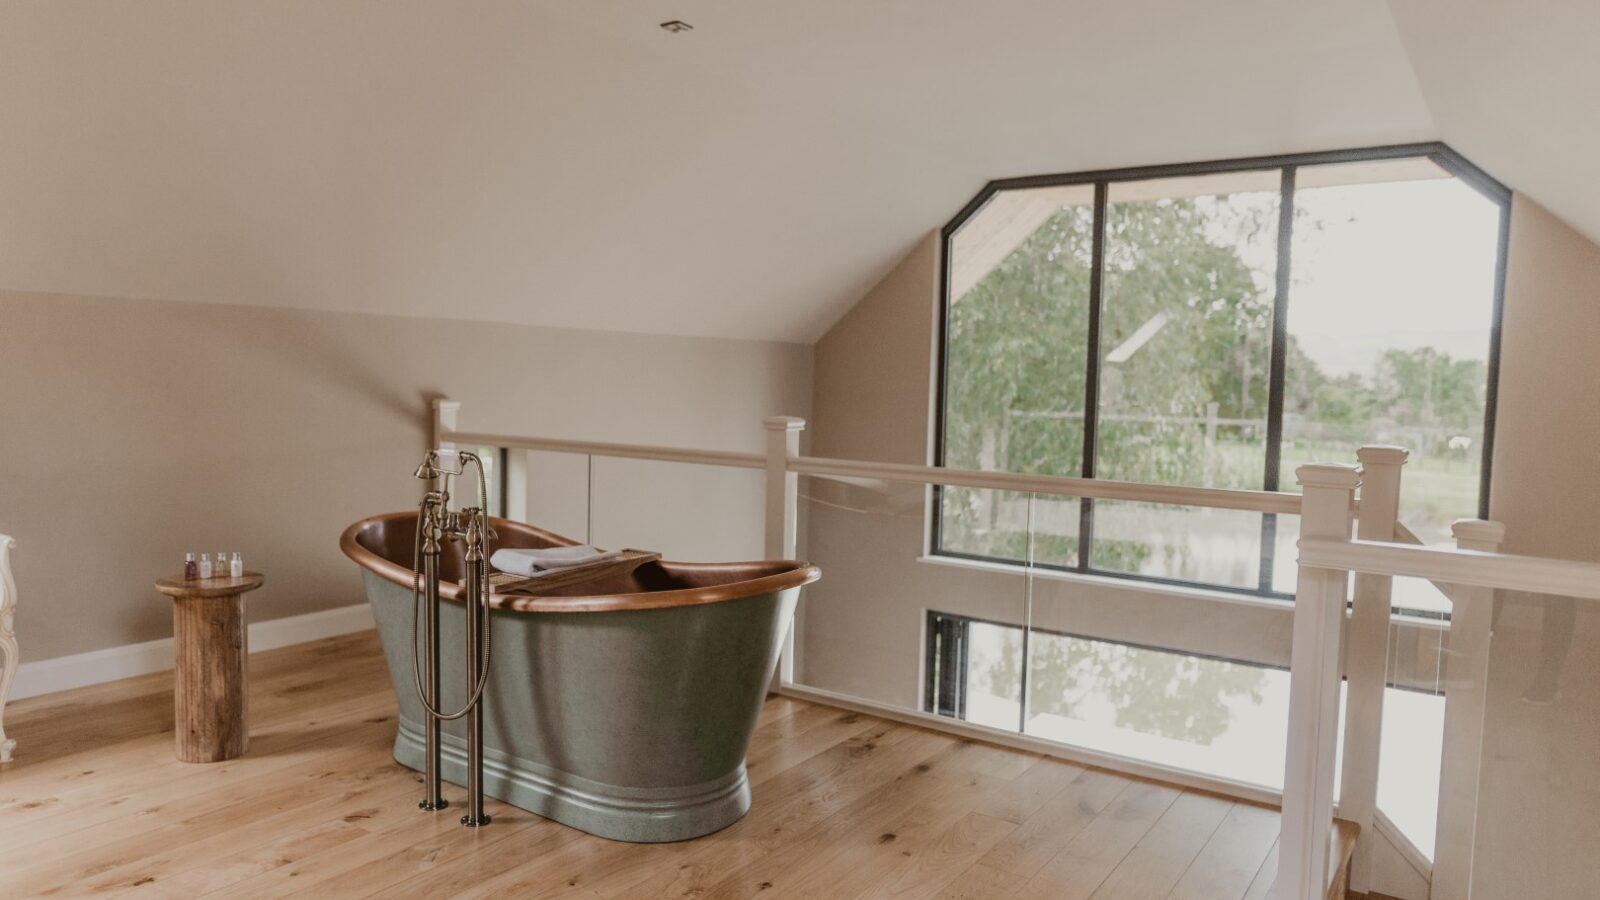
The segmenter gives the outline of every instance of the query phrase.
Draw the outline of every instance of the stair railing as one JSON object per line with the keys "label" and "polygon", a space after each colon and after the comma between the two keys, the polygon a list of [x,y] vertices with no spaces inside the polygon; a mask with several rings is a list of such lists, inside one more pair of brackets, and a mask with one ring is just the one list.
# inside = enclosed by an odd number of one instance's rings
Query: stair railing
{"label": "stair railing", "polygon": [[[1374,622],[1388,616],[1388,584],[1397,576],[1420,578],[1439,584],[1452,603],[1437,841],[1430,896],[1442,900],[1467,900],[1472,896],[1473,860],[1494,590],[1515,590],[1600,601],[1600,565],[1498,553],[1504,530],[1498,523],[1463,519],[1453,525],[1456,549],[1406,543],[1404,526],[1392,528],[1390,541],[1373,539],[1387,513],[1386,491],[1398,492],[1398,468],[1405,458],[1380,453],[1368,471],[1342,466],[1302,466],[1299,471],[1304,496],[1291,677],[1290,717],[1279,870],[1273,893],[1278,900],[1304,900],[1325,895],[1332,865],[1334,746],[1338,726],[1339,646],[1348,575],[1358,574],[1356,597],[1345,662],[1351,693],[1346,752],[1340,816],[1367,826],[1375,810],[1376,756],[1381,737],[1382,686],[1387,673],[1376,647],[1388,645]],[[1358,487],[1362,493],[1356,536],[1352,538],[1347,514]],[[1357,879],[1371,874],[1352,867],[1352,890]]]}

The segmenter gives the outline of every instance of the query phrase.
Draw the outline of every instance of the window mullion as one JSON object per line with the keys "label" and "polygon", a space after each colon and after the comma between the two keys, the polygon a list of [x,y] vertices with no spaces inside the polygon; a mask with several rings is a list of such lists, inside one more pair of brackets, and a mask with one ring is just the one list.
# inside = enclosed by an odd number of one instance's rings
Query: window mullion
{"label": "window mullion", "polygon": [[[1108,182],[1095,182],[1094,195],[1086,363],[1082,477],[1089,478],[1095,477],[1098,429],[1098,407],[1100,384],[1100,339],[1103,279],[1105,260],[1105,237]],[[1093,498],[1080,498],[1080,520],[1077,569],[1081,572],[1089,571],[1093,538]]]}
{"label": "window mullion", "polygon": [[[1288,339],[1287,322],[1291,272],[1291,255],[1295,201],[1296,167],[1288,165],[1282,169],[1278,223],[1277,258],[1269,366],[1269,388],[1263,489],[1270,491],[1279,491]],[[1259,585],[1262,592],[1271,591],[1276,547],[1276,514],[1264,513],[1262,520]]]}

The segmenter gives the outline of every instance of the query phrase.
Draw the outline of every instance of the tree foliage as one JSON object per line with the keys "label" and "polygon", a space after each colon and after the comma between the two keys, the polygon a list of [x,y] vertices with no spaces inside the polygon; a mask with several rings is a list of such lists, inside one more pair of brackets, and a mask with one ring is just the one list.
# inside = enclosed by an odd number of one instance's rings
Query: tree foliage
{"label": "tree foliage", "polygon": [[[1147,650],[1110,642],[1036,631],[1030,643],[1030,714],[1085,719],[1087,700],[1106,701],[1113,707],[1115,726],[1206,746],[1226,732],[1232,723],[1231,703],[1243,700],[1261,704],[1267,677],[1260,667],[1198,658],[1178,653]],[[1021,685],[1022,643],[1019,637],[1002,641],[997,659],[983,661],[975,687],[998,697],[1014,696]]]}
{"label": "tree foliage", "polygon": [[[1277,213],[1277,194],[1238,194],[1108,204],[1105,228],[1099,372],[1098,444],[1093,473],[1098,477],[1145,482],[1247,488],[1264,487]],[[949,308],[944,461],[956,466],[1059,475],[1085,475],[1084,435],[1093,244],[1092,210],[1080,206],[1060,208]],[[1364,440],[1404,443],[1420,454],[1481,434],[1486,377],[1483,364],[1427,348],[1386,350],[1370,373],[1326,374],[1292,334],[1285,347],[1285,432],[1289,440],[1313,442],[1334,455],[1346,455]],[[982,492],[948,490],[942,511],[947,547],[977,552],[1021,542],[1000,533],[999,504]],[[1121,554],[1133,565],[1146,556],[1133,545]]]}

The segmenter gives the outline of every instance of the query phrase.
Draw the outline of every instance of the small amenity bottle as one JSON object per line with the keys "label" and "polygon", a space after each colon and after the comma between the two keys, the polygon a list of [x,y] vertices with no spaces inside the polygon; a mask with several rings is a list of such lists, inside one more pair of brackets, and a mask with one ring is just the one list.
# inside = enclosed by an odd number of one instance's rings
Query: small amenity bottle
{"label": "small amenity bottle", "polygon": [[233,552],[229,566],[229,575],[234,578],[239,578],[243,576],[243,561],[240,552]]}
{"label": "small amenity bottle", "polygon": [[208,579],[213,577],[213,564],[209,555],[202,552],[199,563],[199,577],[202,579]]}
{"label": "small amenity bottle", "polygon": [[183,577],[187,580],[195,580],[198,576],[198,571],[193,552],[185,554],[184,560]]}
{"label": "small amenity bottle", "polygon": [[228,558],[225,552],[219,552],[215,555],[214,570],[214,575],[219,578],[228,577]]}

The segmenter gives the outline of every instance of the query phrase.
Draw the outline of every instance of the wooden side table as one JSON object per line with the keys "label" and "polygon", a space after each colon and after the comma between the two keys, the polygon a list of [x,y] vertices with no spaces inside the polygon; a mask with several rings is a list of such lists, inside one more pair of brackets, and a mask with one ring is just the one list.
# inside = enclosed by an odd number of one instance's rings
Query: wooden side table
{"label": "wooden side table", "polygon": [[239,579],[227,576],[188,580],[180,576],[157,580],[156,589],[174,600],[175,671],[174,703],[176,756],[180,761],[200,763],[226,760],[245,754],[248,742],[247,678],[248,652],[244,594],[262,586],[265,578],[259,573],[246,571]]}

